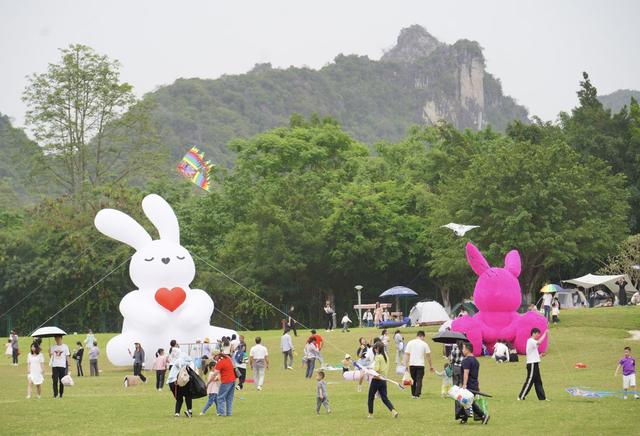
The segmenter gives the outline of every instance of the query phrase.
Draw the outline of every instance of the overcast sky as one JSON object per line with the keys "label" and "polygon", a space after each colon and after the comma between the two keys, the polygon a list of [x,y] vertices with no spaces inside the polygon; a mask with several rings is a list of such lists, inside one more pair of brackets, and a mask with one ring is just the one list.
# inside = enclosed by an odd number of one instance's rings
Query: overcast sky
{"label": "overcast sky", "polygon": [[328,0],[313,2],[297,0],[212,1],[176,0],[97,0],[0,0],[0,112],[9,115],[17,125],[22,125],[25,111],[21,98],[28,74],[45,71],[47,63],[59,60],[58,48],[74,43],[86,44],[122,63],[122,79],[132,84],[137,94],[141,95],[180,77],[216,78],[223,74],[244,73],[260,62],[271,62],[274,67],[305,66],[317,68],[331,61],[338,53],[367,55],[377,60],[384,50],[393,46],[401,28],[418,23],[440,40],[450,44],[462,38],[478,41],[484,49],[488,70],[503,82],[504,91],[543,119],[554,120],[560,110],[567,110],[574,106],[581,71],[588,70],[601,95],[623,88],[640,89],[640,1],[562,1],[558,0],[512,1],[428,1]]}

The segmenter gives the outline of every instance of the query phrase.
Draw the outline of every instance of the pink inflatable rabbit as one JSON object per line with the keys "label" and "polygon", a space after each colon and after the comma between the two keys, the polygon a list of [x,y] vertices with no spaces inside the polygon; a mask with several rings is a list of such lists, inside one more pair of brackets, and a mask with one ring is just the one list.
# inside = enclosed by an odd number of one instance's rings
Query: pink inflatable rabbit
{"label": "pink inflatable rabbit", "polygon": [[[521,315],[516,312],[521,303],[521,290],[518,279],[521,271],[521,262],[519,252],[513,249],[505,256],[505,268],[491,267],[478,249],[471,243],[466,244],[466,254],[468,262],[478,277],[474,291],[474,302],[480,311],[473,317],[466,315],[454,320],[452,324],[452,330],[465,333],[473,345],[476,357],[481,354],[483,342],[491,354],[496,340],[503,339],[514,344],[519,354],[526,354],[526,341],[530,336],[531,328],[538,327],[542,333],[547,330],[547,321],[540,313],[531,312]],[[540,352],[546,351],[547,345],[547,338],[539,347]]]}

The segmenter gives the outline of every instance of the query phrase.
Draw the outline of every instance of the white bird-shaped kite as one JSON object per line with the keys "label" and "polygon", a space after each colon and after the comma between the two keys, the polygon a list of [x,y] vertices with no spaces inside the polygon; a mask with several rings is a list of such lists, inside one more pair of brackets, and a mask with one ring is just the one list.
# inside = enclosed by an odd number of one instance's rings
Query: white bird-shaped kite
{"label": "white bird-shaped kite", "polygon": [[475,228],[477,228],[481,226],[473,225],[466,225],[454,223],[449,223],[449,224],[441,226],[443,228],[447,228],[453,230],[456,235],[460,237],[464,236],[467,232]]}

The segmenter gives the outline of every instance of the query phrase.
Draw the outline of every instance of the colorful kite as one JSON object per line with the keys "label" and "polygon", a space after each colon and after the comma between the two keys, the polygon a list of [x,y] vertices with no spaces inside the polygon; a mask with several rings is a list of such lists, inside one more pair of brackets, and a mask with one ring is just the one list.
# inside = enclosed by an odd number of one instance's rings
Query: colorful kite
{"label": "colorful kite", "polygon": [[205,161],[204,156],[204,152],[200,152],[194,145],[185,155],[177,166],[178,171],[185,177],[189,179],[201,188],[208,191],[209,189],[209,172],[213,166],[209,161]]}
{"label": "colorful kite", "polygon": [[564,389],[571,395],[576,396],[592,398],[599,398],[611,396],[616,396],[616,393],[607,391],[595,391],[579,387],[572,387]]}

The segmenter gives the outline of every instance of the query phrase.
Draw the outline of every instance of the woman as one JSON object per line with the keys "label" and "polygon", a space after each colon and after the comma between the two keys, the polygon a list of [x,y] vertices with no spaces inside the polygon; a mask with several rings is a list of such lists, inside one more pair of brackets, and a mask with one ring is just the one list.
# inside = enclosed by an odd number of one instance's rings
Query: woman
{"label": "woman", "polygon": [[[167,381],[171,392],[173,394],[176,401],[175,406],[175,417],[179,417],[183,401],[186,405],[185,416],[191,419],[192,415],[192,398],[187,384],[182,387],[177,385],[177,379],[179,371],[189,365],[193,364],[192,359],[187,354],[183,354],[175,343],[177,351],[173,353],[178,356],[174,358]],[[176,341],[170,341],[173,343]]]}
{"label": "woman", "polygon": [[31,399],[32,385],[36,386],[38,400],[41,396],[41,387],[44,380],[44,358],[41,352],[38,344],[35,343],[30,346],[30,353],[27,358],[27,371],[28,377],[27,399]]}
{"label": "woman", "polygon": [[378,393],[381,400],[388,408],[391,412],[394,418],[398,418],[398,413],[394,408],[387,396],[387,386],[385,378],[388,371],[388,360],[384,350],[384,345],[382,342],[378,342],[373,346],[374,360],[373,370],[379,374],[379,375],[372,377],[368,395],[368,418],[372,418],[374,409],[373,406],[376,393]]}
{"label": "woman", "polygon": [[179,345],[175,339],[174,339],[170,341],[170,345],[168,355],[168,363],[169,365],[168,369],[171,370],[173,363],[173,361],[178,359],[181,353],[181,351]]}
{"label": "woman", "polygon": [[308,378],[312,378],[315,366],[315,362],[319,357],[319,351],[316,345],[316,337],[312,336],[308,338],[308,339],[306,344],[304,348],[304,354],[307,366],[305,377]]}
{"label": "woman", "polygon": [[145,353],[139,342],[134,343],[135,348],[133,354],[128,350],[134,361],[133,366],[133,375],[139,377],[142,381],[146,383],[146,377],[142,373],[142,367],[145,360]]}
{"label": "woman", "polygon": [[235,369],[230,356],[226,354],[220,354],[214,369],[215,374],[218,374],[220,382],[216,403],[217,409],[217,414],[220,416],[232,416],[232,407],[234,396],[235,381],[236,377],[235,373]]}
{"label": "woman", "polygon": [[330,301],[326,301],[326,303],[324,309],[325,314],[327,323],[326,328],[327,331],[331,331],[333,328],[333,317],[334,311],[330,304]]}
{"label": "woman", "polygon": [[382,321],[383,311],[383,310],[379,302],[376,302],[376,305],[374,311],[374,327],[378,327]]}
{"label": "woman", "polygon": [[380,338],[381,341],[384,345],[385,353],[388,357],[389,353],[389,337],[387,329],[383,329],[381,333]]}
{"label": "woman", "polygon": [[84,349],[81,342],[77,341],[76,343],[77,347],[72,356],[73,359],[76,360],[77,371],[77,375],[79,376],[83,376],[84,374],[83,375],[82,361],[84,353]]}
{"label": "woman", "polygon": [[295,326],[296,322],[294,316],[294,306],[291,306],[288,312],[288,320],[287,325],[288,323],[289,330],[293,331],[295,337],[296,336],[297,338],[297,332]]}

